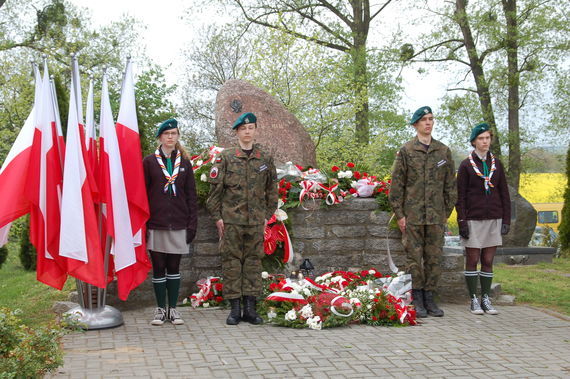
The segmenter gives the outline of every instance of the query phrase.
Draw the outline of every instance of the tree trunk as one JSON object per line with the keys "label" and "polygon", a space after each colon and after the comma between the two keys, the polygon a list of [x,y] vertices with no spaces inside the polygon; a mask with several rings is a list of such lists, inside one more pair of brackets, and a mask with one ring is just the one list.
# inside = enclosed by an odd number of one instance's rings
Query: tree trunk
{"label": "tree trunk", "polygon": [[479,100],[484,120],[489,124],[494,136],[494,140],[491,146],[491,151],[500,158],[501,154],[500,139],[496,125],[489,87],[483,69],[483,63],[478,55],[476,48],[475,43],[467,17],[466,8],[467,0],[456,0],[456,8],[455,12],[456,20],[462,32],[465,46],[469,59],[469,61],[476,87]]}
{"label": "tree trunk", "polygon": [[509,152],[509,164],[507,177],[510,184],[518,191],[520,182],[521,164],[520,142],[519,113],[520,99],[519,95],[520,79],[518,67],[518,33],[517,10],[516,0],[502,0],[503,8],[506,19],[506,36],[508,71],[508,124],[509,136],[508,140]]}
{"label": "tree trunk", "polygon": [[353,64],[353,80],[355,96],[357,104],[357,108],[355,116],[355,135],[356,141],[360,144],[367,145],[369,142],[369,103],[368,82],[367,59],[367,52],[366,47],[369,30],[370,14],[370,9],[367,1],[351,1],[354,21],[352,29],[353,39],[353,45],[350,52]]}

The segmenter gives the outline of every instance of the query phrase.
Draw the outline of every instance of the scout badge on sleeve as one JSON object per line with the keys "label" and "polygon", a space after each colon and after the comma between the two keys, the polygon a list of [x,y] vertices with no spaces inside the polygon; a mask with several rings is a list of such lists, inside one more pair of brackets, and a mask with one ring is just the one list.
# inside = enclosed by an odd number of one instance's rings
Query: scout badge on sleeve
{"label": "scout badge on sleeve", "polygon": [[210,172],[210,178],[214,179],[217,178],[218,174],[218,167],[212,167],[211,171]]}

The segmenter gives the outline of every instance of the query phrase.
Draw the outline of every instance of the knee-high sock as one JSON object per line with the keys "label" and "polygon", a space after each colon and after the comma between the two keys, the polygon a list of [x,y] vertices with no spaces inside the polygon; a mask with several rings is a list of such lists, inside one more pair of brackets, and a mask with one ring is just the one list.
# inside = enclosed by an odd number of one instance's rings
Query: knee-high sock
{"label": "knee-high sock", "polygon": [[467,286],[470,298],[474,296],[476,296],[477,290],[478,281],[479,273],[478,271],[465,271],[464,273]]}
{"label": "knee-high sock", "polygon": [[491,272],[487,272],[481,271],[480,273],[480,277],[481,289],[482,295],[486,295],[490,296],[491,289],[491,285],[493,280],[493,273]]}
{"label": "knee-high sock", "polygon": [[166,287],[168,291],[168,300],[169,308],[176,308],[179,293],[180,283],[181,277],[179,273],[177,274],[166,274]]}
{"label": "knee-high sock", "polygon": [[166,308],[166,295],[167,281],[166,277],[156,278],[153,277],[152,280],[154,290],[157,303],[157,306],[161,308]]}

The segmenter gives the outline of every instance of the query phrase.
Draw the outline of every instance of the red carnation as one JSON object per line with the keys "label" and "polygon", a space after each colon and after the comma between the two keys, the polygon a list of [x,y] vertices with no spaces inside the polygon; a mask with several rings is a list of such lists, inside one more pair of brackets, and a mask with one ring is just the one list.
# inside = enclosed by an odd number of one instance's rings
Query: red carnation
{"label": "red carnation", "polygon": [[350,194],[354,194],[353,195],[357,193],[357,190],[353,188],[350,188],[349,190]]}
{"label": "red carnation", "polygon": [[376,316],[372,316],[372,320],[375,321],[379,320],[378,319]]}
{"label": "red carnation", "polygon": [[382,276],[382,274],[378,272],[377,272],[373,275],[377,278],[381,278]]}
{"label": "red carnation", "polygon": [[219,303],[221,303],[223,301],[223,297],[219,296],[217,296],[216,298],[215,296],[215,301]]}
{"label": "red carnation", "polygon": [[270,290],[274,292],[280,290],[280,287],[278,283],[271,283],[269,287]]}
{"label": "red carnation", "polygon": [[355,166],[355,164],[351,162],[348,162],[346,166],[349,168],[354,168]]}
{"label": "red carnation", "polygon": [[372,300],[376,303],[379,301],[378,298],[375,298]]}
{"label": "red carnation", "polygon": [[360,272],[361,276],[361,277],[365,277],[368,276],[369,272],[366,270],[364,270]]}
{"label": "red carnation", "polygon": [[288,191],[290,189],[292,188],[292,184],[289,182],[288,181],[285,187]]}
{"label": "red carnation", "polygon": [[365,179],[368,175],[366,172],[363,172],[362,175]]}
{"label": "red carnation", "polygon": [[332,170],[333,172],[337,172],[341,169],[337,166],[332,166]]}
{"label": "red carnation", "polygon": [[395,315],[391,315],[390,317],[390,321],[391,319],[392,321],[396,319],[396,316]]}
{"label": "red carnation", "polygon": [[301,171],[303,171],[303,167],[299,165],[294,165]]}
{"label": "red carnation", "polygon": [[361,175],[358,171],[354,171],[353,174],[354,178],[358,180],[359,179],[361,178]]}
{"label": "red carnation", "polygon": [[223,287],[223,284],[221,283],[216,283],[215,286],[216,291],[222,291]]}

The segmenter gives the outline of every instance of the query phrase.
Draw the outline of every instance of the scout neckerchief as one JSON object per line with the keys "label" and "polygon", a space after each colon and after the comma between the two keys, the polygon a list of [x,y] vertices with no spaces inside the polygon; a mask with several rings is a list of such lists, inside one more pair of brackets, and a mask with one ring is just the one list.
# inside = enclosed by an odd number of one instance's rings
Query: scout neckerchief
{"label": "scout neckerchief", "polygon": [[164,193],[166,193],[170,188],[174,196],[176,196],[176,188],[175,181],[178,175],[181,159],[181,152],[177,151],[175,160],[174,167],[172,167],[172,162],[169,156],[167,159],[168,170],[164,164],[162,158],[160,154],[160,147],[155,152],[155,156],[159,165],[160,166],[167,181],[164,186]]}
{"label": "scout neckerchief", "polygon": [[481,173],[473,159],[473,154],[469,154],[469,159],[472,166],[477,176],[481,177],[484,181],[484,185],[486,194],[490,194],[490,188],[494,188],[494,186],[491,182],[491,178],[495,170],[496,170],[495,159],[494,155],[490,152],[489,152],[491,159],[491,168],[490,171],[486,163],[486,159],[482,159],[484,173]]}

